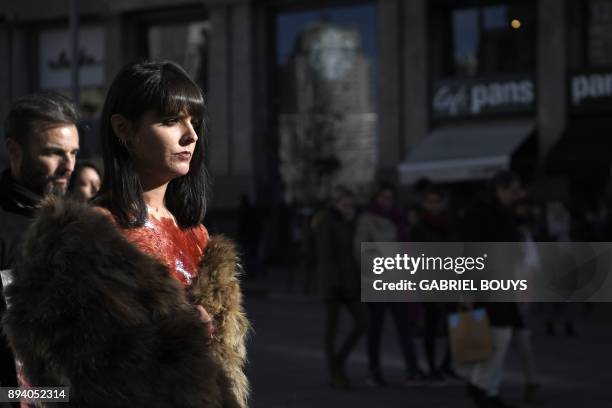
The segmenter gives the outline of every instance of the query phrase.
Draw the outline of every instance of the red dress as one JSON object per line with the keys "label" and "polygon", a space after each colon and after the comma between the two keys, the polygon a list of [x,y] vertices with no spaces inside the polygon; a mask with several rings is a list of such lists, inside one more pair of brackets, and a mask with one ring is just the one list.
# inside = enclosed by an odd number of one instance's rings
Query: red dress
{"label": "red dress", "polygon": [[142,227],[129,229],[121,229],[122,234],[142,251],[154,257],[165,264],[169,269],[172,275],[186,286],[190,285],[197,276],[199,264],[209,241],[209,236],[205,227],[201,224],[196,227],[185,229],[178,228],[171,218],[163,218],[159,221],[151,216]]}

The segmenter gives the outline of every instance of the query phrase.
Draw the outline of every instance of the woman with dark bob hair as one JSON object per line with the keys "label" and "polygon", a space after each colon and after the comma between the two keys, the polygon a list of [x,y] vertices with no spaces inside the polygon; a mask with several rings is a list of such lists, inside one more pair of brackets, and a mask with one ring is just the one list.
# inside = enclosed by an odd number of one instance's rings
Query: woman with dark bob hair
{"label": "woman with dark bob hair", "polygon": [[115,78],[108,92],[101,119],[101,133],[105,171],[101,189],[92,206],[81,202],[56,199],[44,203],[25,238],[22,254],[13,271],[13,282],[7,289],[8,310],[3,326],[23,373],[22,380],[33,386],[70,386],[70,405],[81,407],[247,407],[248,383],[243,371],[246,356],[245,339],[249,325],[243,311],[239,283],[240,265],[234,245],[223,237],[210,237],[202,223],[206,209],[207,175],[204,163],[205,145],[205,104],[201,90],[182,68],[172,61],[134,63],[124,67]]}

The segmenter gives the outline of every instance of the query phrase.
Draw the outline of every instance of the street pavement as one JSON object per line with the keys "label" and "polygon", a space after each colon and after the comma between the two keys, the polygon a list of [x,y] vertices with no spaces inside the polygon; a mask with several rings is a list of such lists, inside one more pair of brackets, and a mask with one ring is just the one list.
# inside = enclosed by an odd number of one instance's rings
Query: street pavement
{"label": "street pavement", "polygon": [[[427,385],[414,387],[403,386],[403,364],[392,319],[387,318],[383,340],[382,364],[385,376],[391,384],[385,388],[371,388],[366,385],[367,365],[363,339],[350,359],[347,371],[354,385],[352,390],[337,390],[329,387],[322,348],[323,328],[323,306],[314,298],[298,295],[276,294],[263,291],[247,291],[246,308],[255,328],[249,343],[249,363],[247,371],[253,388],[252,408],[356,407],[381,408],[391,407],[440,408],[444,407],[467,408],[474,405],[465,398],[463,384],[440,386]],[[576,305],[577,337],[547,336],[544,331],[544,305],[535,305],[532,309],[533,340],[539,377],[542,387],[536,402],[528,404],[522,402],[523,383],[518,356],[513,346],[507,358],[507,368],[502,388],[502,397],[519,407],[581,408],[612,408],[612,304],[595,304],[590,313],[585,313],[583,305]],[[417,342],[419,356],[423,355],[421,338]],[[349,329],[345,323],[342,327],[343,334]],[[348,315],[343,315],[343,321],[347,323]],[[443,347],[443,337],[439,345]]]}

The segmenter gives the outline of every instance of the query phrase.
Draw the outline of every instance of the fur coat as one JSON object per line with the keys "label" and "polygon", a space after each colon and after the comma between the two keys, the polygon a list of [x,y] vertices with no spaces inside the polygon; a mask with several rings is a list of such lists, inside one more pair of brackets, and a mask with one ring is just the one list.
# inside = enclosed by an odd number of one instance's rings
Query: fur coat
{"label": "fur coat", "polygon": [[[70,386],[70,404],[60,404],[82,408],[106,407],[243,408],[247,406],[248,383],[243,371],[246,356],[245,341],[249,325],[243,310],[238,278],[240,266],[234,244],[222,237],[211,238],[202,261],[198,278],[186,291],[163,264],[142,252],[124,238],[107,216],[87,205],[68,200],[56,199],[44,203],[24,239],[22,254],[13,267],[13,283],[5,290],[9,307],[3,321],[5,334],[16,356],[23,364],[24,374],[32,386]],[[215,333],[210,340],[194,304],[201,304],[214,319]]]}

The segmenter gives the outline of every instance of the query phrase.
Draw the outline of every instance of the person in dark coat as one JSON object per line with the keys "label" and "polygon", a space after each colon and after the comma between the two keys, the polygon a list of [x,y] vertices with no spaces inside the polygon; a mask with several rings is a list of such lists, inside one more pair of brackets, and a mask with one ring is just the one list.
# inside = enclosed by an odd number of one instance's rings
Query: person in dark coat
{"label": "person in dark coat", "polygon": [[[79,140],[77,126],[78,117],[74,104],[67,98],[57,93],[36,93],[19,98],[12,106],[4,122],[9,167],[0,175],[0,255],[0,271],[2,271],[3,287],[10,276],[8,272],[11,268],[20,248],[22,237],[30,222],[38,205],[47,194],[65,195],[79,148]],[[14,357],[3,338],[0,349],[0,384],[6,387],[16,387],[17,383]],[[0,307],[4,316],[6,306],[4,299],[0,299]]]}
{"label": "person in dark coat", "polygon": [[[518,175],[510,171],[502,171],[495,175],[490,182],[489,190],[484,198],[476,202],[466,213],[464,229],[464,241],[469,242],[521,242],[522,238],[517,220],[513,211],[514,204],[523,197],[525,193]],[[504,303],[491,302],[476,305],[484,308],[487,312],[492,329],[495,352],[491,359],[483,363],[479,363],[473,372],[468,387],[468,393],[474,400],[479,407],[496,407],[503,408],[508,406],[499,396],[499,388],[503,372],[505,356],[512,338],[513,329],[524,328],[524,323],[517,304],[508,302]]]}
{"label": "person in dark coat", "polygon": [[[313,221],[317,266],[321,292],[326,308],[324,347],[332,386],[339,388],[350,388],[350,381],[346,375],[344,368],[349,355],[366,330],[366,316],[365,309],[360,302],[360,279],[359,268],[353,256],[354,218],[355,214],[354,205],[354,198],[351,191],[343,187],[337,187],[328,208],[317,214]],[[335,347],[339,323],[339,315],[342,309],[346,309],[351,316],[353,323],[351,331],[341,343],[340,348]]]}
{"label": "person in dark coat", "polygon": [[[418,219],[412,226],[410,230],[410,237],[412,242],[446,242],[450,240],[450,227],[449,216],[444,195],[440,189],[430,182],[421,193],[421,208]],[[430,381],[442,381],[446,379],[459,379],[459,375],[453,370],[449,345],[445,349],[445,353],[441,365],[437,366],[436,339],[439,327],[443,325],[448,314],[456,310],[456,303],[441,303],[427,302],[423,304],[424,314],[424,343],[427,363],[429,370],[428,376]]]}

